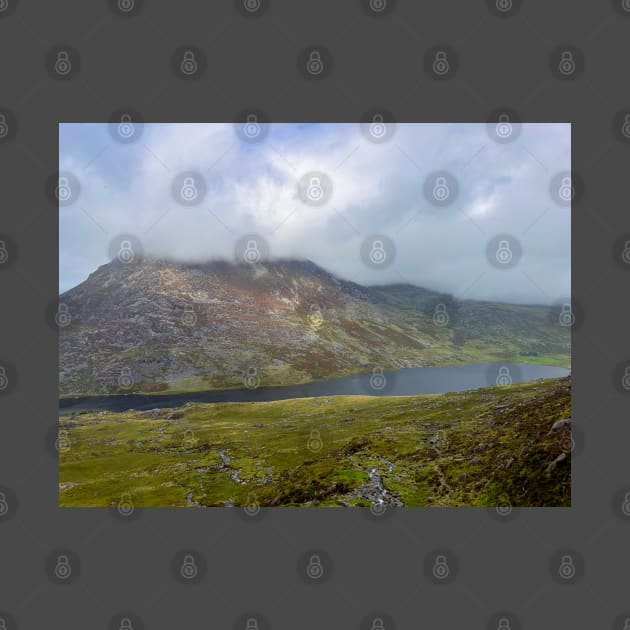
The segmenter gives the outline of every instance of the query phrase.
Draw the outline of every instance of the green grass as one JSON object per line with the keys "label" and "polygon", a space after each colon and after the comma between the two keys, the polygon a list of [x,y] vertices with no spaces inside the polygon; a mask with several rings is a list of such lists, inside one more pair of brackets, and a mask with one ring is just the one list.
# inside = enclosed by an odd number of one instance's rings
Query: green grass
{"label": "green grass", "polygon": [[374,468],[388,491],[384,501],[405,505],[496,505],[508,496],[511,505],[568,505],[570,501],[570,458],[546,469],[562,451],[560,436],[548,433],[553,421],[570,416],[570,379],[547,380],[447,394],[403,397],[340,396],[251,403],[189,404],[181,408],[119,413],[99,412],[61,417],[60,427],[68,431],[71,447],[60,454],[60,506],[113,506],[128,492],[136,506],[306,505],[337,506],[370,505],[380,496],[368,473]]}
{"label": "green grass", "polygon": [[513,362],[522,363],[526,363],[562,367],[570,369],[571,365],[571,358],[567,356],[538,356],[520,355],[515,358]]}

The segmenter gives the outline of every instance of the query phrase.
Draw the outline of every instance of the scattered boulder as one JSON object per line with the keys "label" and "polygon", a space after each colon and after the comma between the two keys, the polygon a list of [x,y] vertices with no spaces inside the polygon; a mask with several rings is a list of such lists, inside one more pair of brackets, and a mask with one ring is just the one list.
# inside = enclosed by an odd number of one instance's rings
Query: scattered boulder
{"label": "scattered boulder", "polygon": [[549,464],[546,469],[546,472],[550,472],[554,470],[559,463],[567,459],[567,455],[565,452],[561,452],[556,458],[556,459]]}
{"label": "scattered boulder", "polygon": [[556,431],[561,429],[566,426],[570,425],[571,421],[571,418],[568,418],[564,419],[558,420],[551,426],[551,431]]}

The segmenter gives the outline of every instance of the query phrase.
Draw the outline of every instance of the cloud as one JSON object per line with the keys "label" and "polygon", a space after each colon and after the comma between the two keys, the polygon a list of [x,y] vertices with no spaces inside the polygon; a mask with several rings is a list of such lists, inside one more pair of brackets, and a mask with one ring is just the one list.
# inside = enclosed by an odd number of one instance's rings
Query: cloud
{"label": "cloud", "polygon": [[[81,197],[75,204],[60,208],[60,291],[68,290],[109,259],[109,244],[120,233],[136,234],[148,253],[188,260],[233,259],[235,242],[246,233],[258,233],[268,240],[273,256],[309,258],[339,276],[364,284],[407,282],[464,297],[526,303],[548,303],[570,295],[570,208],[555,203],[548,188],[555,174],[570,170],[570,124],[525,124],[516,142],[501,145],[491,139],[485,124],[399,124],[392,139],[382,144],[371,143],[356,124],[273,124],[263,142],[250,144],[240,140],[231,124],[146,124],[139,141],[125,145],[114,141],[107,124],[65,124],[61,126],[60,169],[72,172],[81,182]],[[487,242],[503,232],[519,240],[524,254],[516,267],[502,270],[490,264],[486,255]],[[185,171],[199,172],[207,183],[207,196],[199,206],[185,207],[176,201],[172,193],[174,177]],[[360,253],[363,240],[376,233],[389,237],[396,247],[396,262],[384,270],[364,265]],[[332,198],[322,206],[309,206],[298,197],[297,180],[311,171],[326,172],[333,186]],[[454,204],[438,208],[427,199],[424,180],[432,173],[445,170],[455,177],[459,192]]]}

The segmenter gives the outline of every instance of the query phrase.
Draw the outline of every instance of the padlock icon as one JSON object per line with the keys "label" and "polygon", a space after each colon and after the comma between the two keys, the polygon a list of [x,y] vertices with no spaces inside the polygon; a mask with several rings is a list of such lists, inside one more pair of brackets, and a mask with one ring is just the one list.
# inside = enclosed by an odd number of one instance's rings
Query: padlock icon
{"label": "padlock icon", "polygon": [[571,303],[562,304],[559,316],[559,322],[561,326],[565,327],[569,327],[573,325],[575,321],[575,317],[572,311]]}
{"label": "padlock icon", "polygon": [[507,240],[500,240],[499,244],[495,255],[496,261],[503,265],[508,264],[512,261],[513,257],[513,253]]}
{"label": "padlock icon", "polygon": [[321,326],[323,322],[323,315],[318,305],[311,305],[309,314],[308,318],[311,325],[317,328]]}
{"label": "padlock icon", "polygon": [[191,555],[185,555],[180,570],[181,576],[185,579],[194,579],[198,574],[198,568],[195,561],[194,557]]}
{"label": "padlock icon", "polygon": [[[5,618],[0,618],[0,630],[8,630]],[[8,0],[0,0],[0,11],[3,11],[6,6],[6,1]],[[3,9],[3,2],[5,3],[5,7]]]}
{"label": "padlock icon", "polygon": [[323,71],[324,65],[320,52],[316,50],[312,50],[309,55],[306,67],[309,74],[316,76],[320,75]]}
{"label": "padlock icon", "polygon": [[119,626],[119,630],[133,630],[132,621],[128,618],[122,618]]}
{"label": "padlock icon", "polygon": [[262,256],[260,251],[256,240],[252,239],[247,241],[245,250],[243,254],[243,258],[246,263],[253,264],[260,262]]}
{"label": "padlock icon", "polygon": [[258,621],[254,618],[248,618],[246,622],[245,630],[259,630],[259,628]]}
{"label": "padlock icon", "polygon": [[572,579],[576,573],[576,569],[571,555],[563,555],[561,561],[558,571],[561,578],[568,580]]}
{"label": "padlock icon", "polygon": [[184,52],[182,62],[181,60],[180,68],[183,74],[190,76],[196,73],[198,69],[198,63],[196,59],[194,51],[188,50]]}
{"label": "padlock icon", "polygon": [[315,554],[310,557],[306,570],[308,577],[316,580],[321,578],[324,573],[324,569],[319,556]]}
{"label": "padlock icon", "polygon": [[500,501],[496,508],[496,510],[499,516],[505,517],[510,515],[512,511],[512,505],[507,497],[502,497]]}
{"label": "padlock icon", "polygon": [[314,202],[318,202],[322,200],[324,196],[324,190],[321,181],[320,177],[311,177],[306,192],[308,199]]}
{"label": "padlock icon", "polygon": [[449,317],[448,313],[446,309],[446,305],[442,303],[436,305],[433,315],[433,321],[436,325],[441,326],[446,326],[449,322]]}
{"label": "padlock icon", "polygon": [[181,319],[182,323],[187,326],[194,326],[197,321],[197,317],[195,312],[192,306],[187,306],[182,314]]}
{"label": "padlock icon", "polygon": [[630,366],[629,366],[625,368],[624,375],[622,379],[622,385],[626,390],[630,390]]}
{"label": "padlock icon", "polygon": [[307,445],[310,450],[316,452],[322,449],[323,445],[323,442],[321,438],[319,430],[311,430],[309,438]]}
{"label": "padlock icon", "polygon": [[120,11],[127,13],[133,10],[135,6],[135,0],[118,0],[118,7]]}
{"label": "padlock icon", "polygon": [[380,12],[384,11],[387,5],[387,0],[370,0],[369,2],[369,6],[372,11],[376,13],[380,13]]}
{"label": "padlock icon", "polygon": [[118,260],[123,264],[128,264],[134,261],[135,255],[130,240],[121,240],[119,251],[117,255]]}
{"label": "padlock icon", "polygon": [[[0,0],[0,12],[3,12],[8,8],[9,0]],[[1,627],[3,626],[0,626],[0,630],[6,630]],[[4,622],[4,619],[1,619],[2,622]]]}
{"label": "padlock icon", "polygon": [[386,134],[386,124],[385,126],[383,115],[378,113],[374,115],[372,121],[369,128],[370,134],[373,138],[378,139],[383,138]]}
{"label": "padlock icon", "polygon": [[256,516],[260,513],[261,509],[260,503],[258,501],[255,495],[250,495],[247,499],[246,504],[243,509],[247,516]]}
{"label": "padlock icon", "polygon": [[1,139],[5,138],[8,134],[9,132],[9,128],[6,119],[6,115],[0,113],[0,139]]}
{"label": "padlock icon", "polygon": [[60,176],[58,179],[58,184],[55,190],[55,194],[57,198],[60,202],[66,202],[70,200],[72,196],[72,190],[69,181],[68,177]]}
{"label": "padlock icon", "polygon": [[575,62],[572,51],[563,51],[561,54],[561,58],[558,66],[559,70],[563,75],[568,76],[574,73],[576,68]]}
{"label": "padlock icon", "polygon": [[378,617],[374,618],[371,626],[371,630],[385,630],[384,622],[382,618]]}
{"label": "padlock icon", "polygon": [[[630,0],[622,0],[622,7],[625,11],[630,12]],[[626,623],[629,623],[630,625],[630,621]]]}
{"label": "padlock icon", "polygon": [[59,453],[63,453],[68,451],[71,447],[71,443],[68,431],[63,429],[59,429],[57,437],[55,441],[55,448]]}
{"label": "padlock icon", "polygon": [[374,516],[379,517],[384,515],[387,511],[387,506],[381,498],[375,503],[370,506],[370,513]]}
{"label": "padlock icon", "polygon": [[[629,264],[630,264],[630,240],[625,242],[624,248],[622,252],[622,259],[624,263]],[[1,263],[1,259],[0,257],[0,261]]]}
{"label": "padlock icon", "polygon": [[[625,138],[630,139],[630,114],[626,114],[624,120],[621,131]],[[627,1],[630,3],[630,0]]]}
{"label": "padlock icon", "polygon": [[372,243],[371,249],[369,254],[369,258],[372,263],[376,265],[380,265],[386,262],[387,257],[387,253],[385,250],[383,241],[379,239],[375,239]]}
{"label": "padlock icon", "polygon": [[509,114],[503,113],[498,116],[498,120],[495,131],[497,136],[502,139],[507,139],[512,135],[513,131],[513,127],[510,121]]}
{"label": "padlock icon", "polygon": [[4,366],[0,366],[0,391],[4,390],[8,387],[9,383],[9,381],[8,377],[6,373],[6,369]]}
{"label": "padlock icon", "polygon": [[508,366],[501,366],[498,371],[498,374],[496,380],[496,385],[508,385],[512,383],[511,375]]}
{"label": "padlock icon", "polygon": [[71,323],[71,316],[69,310],[68,305],[64,303],[59,303],[57,311],[55,315],[55,322],[58,327],[65,327]]}
{"label": "padlock icon", "polygon": [[450,194],[450,190],[447,184],[446,178],[442,176],[435,178],[434,186],[433,189],[432,194],[435,200],[439,202],[444,202],[449,198]]}
{"label": "padlock icon", "polygon": [[71,566],[69,562],[68,556],[63,554],[58,556],[56,566],[55,564],[54,573],[57,578],[61,580],[66,580],[71,576],[72,570]]}
{"label": "padlock icon", "polygon": [[134,510],[134,506],[131,495],[130,493],[123,493],[118,503],[117,508],[118,513],[123,517],[127,517],[133,514]]}
{"label": "padlock icon", "polygon": [[7,250],[5,241],[1,240],[0,241],[0,264],[4,264],[8,259],[9,255]]}
{"label": "padlock icon", "polygon": [[438,555],[435,560],[434,565],[432,571],[435,578],[441,580],[446,579],[450,573],[450,569],[448,565],[446,557],[443,555]]}
{"label": "padlock icon", "polygon": [[512,0],[496,0],[496,6],[498,10],[504,13],[506,13],[512,9],[513,5],[513,4]]}
{"label": "padlock icon", "polygon": [[193,177],[185,177],[183,183],[180,193],[182,199],[187,202],[193,202],[197,198],[198,194],[198,190]]}
{"label": "padlock icon", "polygon": [[249,389],[255,389],[259,386],[260,382],[260,378],[257,374],[257,367],[249,367],[244,378],[244,382],[245,386]]}
{"label": "padlock icon", "polygon": [[566,452],[572,452],[575,448],[575,440],[572,435],[564,435],[561,440],[560,444],[562,449]]}
{"label": "padlock icon", "polygon": [[381,390],[385,388],[386,384],[386,378],[382,367],[374,367],[370,379],[370,387],[375,390]]}
{"label": "padlock icon", "polygon": [[563,177],[561,181],[561,185],[558,191],[559,196],[562,201],[567,202],[571,201],[574,197],[575,191],[570,177]]}
{"label": "padlock icon", "polygon": [[622,505],[622,511],[624,515],[630,517],[630,492],[628,492],[627,494],[626,492]]}
{"label": "padlock icon", "polygon": [[497,629],[498,630],[511,630],[511,625],[509,619],[504,617],[502,617],[498,620]]}
{"label": "padlock icon", "polygon": [[187,429],[184,434],[183,444],[185,448],[190,449],[195,447],[198,441],[194,434],[194,433],[191,429]]}
{"label": "padlock icon", "polygon": [[[628,619],[627,617],[624,623],[624,627],[623,630],[630,630],[630,617]],[[630,11],[630,0],[628,2],[628,7],[626,10]]]}
{"label": "padlock icon", "polygon": [[124,114],[121,116],[121,120],[118,126],[118,132],[119,136],[126,139],[131,138],[134,134],[135,129],[130,114]]}
{"label": "padlock icon", "polygon": [[255,12],[259,10],[261,6],[261,4],[260,0],[244,0],[244,7],[247,11],[251,12]]}
{"label": "padlock icon", "polygon": [[9,510],[9,506],[4,492],[0,492],[0,517],[1,517],[5,516],[8,512]]}
{"label": "padlock icon", "polygon": [[66,51],[59,51],[57,54],[56,60],[54,65],[54,69],[57,74],[61,76],[66,76],[71,72],[72,66],[69,56],[69,53]]}
{"label": "padlock icon", "polygon": [[243,131],[245,136],[251,139],[255,139],[260,135],[261,131],[261,126],[258,120],[257,115],[252,113],[247,115],[246,122],[244,126]]}
{"label": "padlock icon", "polygon": [[450,65],[448,61],[446,51],[437,51],[434,58],[432,67],[435,74],[439,76],[442,76],[448,73],[450,68]]}
{"label": "padlock icon", "polygon": [[128,389],[132,387],[134,383],[134,380],[131,374],[131,370],[127,366],[120,369],[120,374],[118,380],[119,384],[121,388]]}

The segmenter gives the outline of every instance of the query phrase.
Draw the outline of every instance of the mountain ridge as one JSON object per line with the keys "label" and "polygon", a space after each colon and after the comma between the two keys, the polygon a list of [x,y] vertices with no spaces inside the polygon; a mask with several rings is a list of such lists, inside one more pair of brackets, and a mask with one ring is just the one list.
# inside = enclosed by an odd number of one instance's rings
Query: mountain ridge
{"label": "mountain ridge", "polygon": [[58,300],[70,318],[60,329],[59,345],[60,389],[61,396],[145,392],[191,391],[242,386],[248,377],[257,385],[291,384],[371,370],[376,366],[389,369],[486,361],[531,360],[568,365],[570,350],[569,331],[554,321],[550,307],[457,299],[453,296],[406,284],[366,286],[338,278],[310,260],[281,259],[253,264],[216,260],[201,262],[178,262],[158,257],[145,257],[126,264],[116,259],[97,268],[85,281],[63,293]]}

